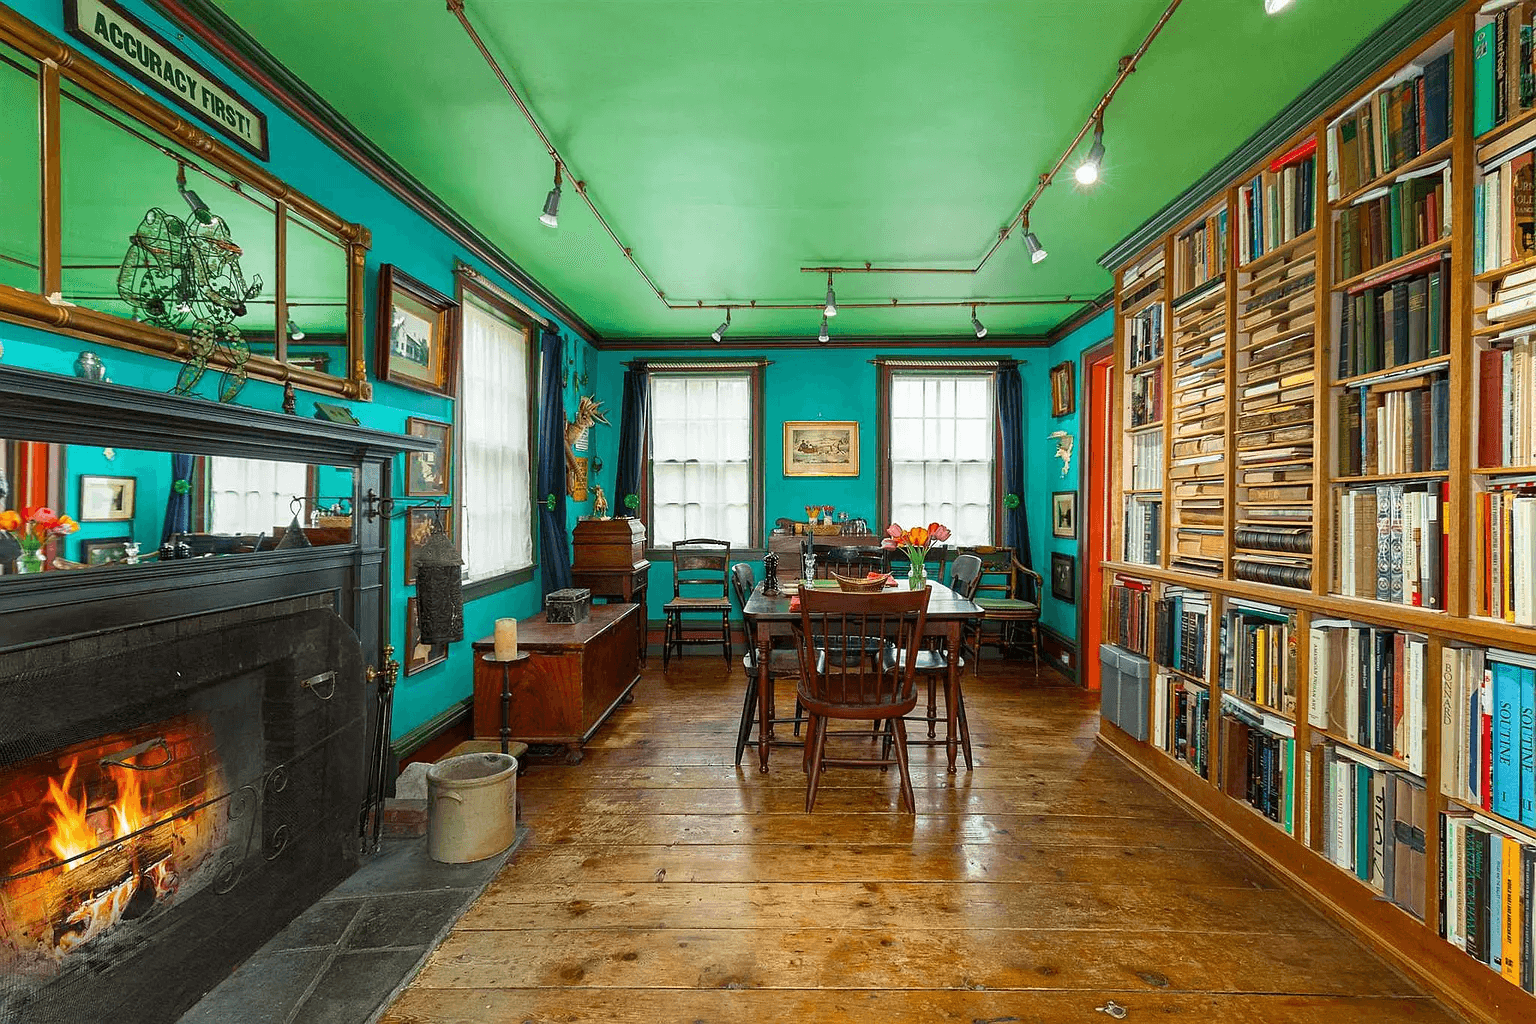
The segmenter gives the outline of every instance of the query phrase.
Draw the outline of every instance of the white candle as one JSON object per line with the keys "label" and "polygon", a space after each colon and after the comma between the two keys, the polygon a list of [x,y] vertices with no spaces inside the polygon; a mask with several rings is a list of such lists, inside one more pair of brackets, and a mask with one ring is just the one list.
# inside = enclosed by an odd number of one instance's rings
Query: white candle
{"label": "white candle", "polygon": [[513,618],[502,618],[495,621],[494,638],[494,651],[496,659],[502,661],[508,661],[514,659],[517,654],[517,620]]}

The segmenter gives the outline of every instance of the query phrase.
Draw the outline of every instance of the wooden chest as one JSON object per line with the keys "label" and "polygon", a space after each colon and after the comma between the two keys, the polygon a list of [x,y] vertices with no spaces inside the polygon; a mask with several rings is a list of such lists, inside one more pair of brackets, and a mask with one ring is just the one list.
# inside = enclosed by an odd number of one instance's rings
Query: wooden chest
{"label": "wooden chest", "polygon": [[[548,623],[543,613],[519,621],[517,646],[531,656],[521,668],[511,670],[510,738],[531,743],[564,744],[571,763],[581,760],[581,747],[633,689],[639,678],[639,636],[643,619],[641,606],[634,604],[593,605],[587,621],[566,625]],[[476,739],[500,739],[502,667],[485,662],[480,655],[494,650],[493,636],[475,641],[473,726]]]}
{"label": "wooden chest", "polygon": [[579,520],[573,531],[573,569],[586,570],[630,569],[644,563],[645,526],[639,519]]}

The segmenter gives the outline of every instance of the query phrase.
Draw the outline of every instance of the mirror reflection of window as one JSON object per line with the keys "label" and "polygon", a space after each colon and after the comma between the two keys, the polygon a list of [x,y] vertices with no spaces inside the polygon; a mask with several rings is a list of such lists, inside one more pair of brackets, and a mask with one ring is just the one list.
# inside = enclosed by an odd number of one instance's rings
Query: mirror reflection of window
{"label": "mirror reflection of window", "polygon": [[206,462],[208,505],[207,532],[217,534],[273,534],[275,530],[287,524],[294,514],[293,497],[309,495],[308,483],[310,468],[304,464],[212,456]]}
{"label": "mirror reflection of window", "polygon": [[35,293],[41,288],[40,254],[41,190],[39,126],[37,117],[39,88],[37,64],[0,45],[0,153],[0,194],[4,215],[0,217],[0,283]]}

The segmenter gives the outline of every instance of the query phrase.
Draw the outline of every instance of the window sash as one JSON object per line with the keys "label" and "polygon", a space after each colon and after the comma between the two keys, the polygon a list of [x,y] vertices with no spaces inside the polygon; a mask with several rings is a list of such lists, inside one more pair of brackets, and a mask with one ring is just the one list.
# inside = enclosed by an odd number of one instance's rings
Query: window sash
{"label": "window sash", "polygon": [[532,439],[530,429],[529,330],[466,295],[462,307],[462,387],[457,405],[461,463],[459,473],[465,582],[474,582],[529,568],[534,562],[530,468]]}
{"label": "window sash", "polygon": [[207,531],[216,534],[271,534],[290,522],[294,514],[293,498],[308,495],[309,467],[305,464],[209,455],[206,464]]}
{"label": "window sash", "polygon": [[651,371],[649,411],[650,514],[651,545],[659,549],[677,541],[700,536],[728,541],[737,548],[751,547],[757,453],[754,449],[755,379],[753,372],[671,374]]}
{"label": "window sash", "polygon": [[994,373],[920,372],[892,372],[890,377],[888,409],[888,504],[891,521],[907,526],[939,522],[951,528],[953,546],[991,544],[995,536],[995,471],[997,455]]}

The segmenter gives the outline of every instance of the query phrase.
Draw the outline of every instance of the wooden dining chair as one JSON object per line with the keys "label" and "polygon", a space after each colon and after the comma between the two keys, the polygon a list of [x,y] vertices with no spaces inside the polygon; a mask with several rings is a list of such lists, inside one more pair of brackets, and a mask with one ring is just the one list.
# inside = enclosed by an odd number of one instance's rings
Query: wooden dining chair
{"label": "wooden dining chair", "polygon": [[[761,719],[759,731],[766,730],[766,739],[772,746],[801,746],[800,740],[781,740],[776,736],[774,726],[793,725],[793,736],[798,737],[806,720],[797,696],[793,719],[775,718],[774,680],[799,676],[799,653],[795,646],[771,650],[766,666],[762,664],[755,640],[755,617],[748,615],[745,609],[756,585],[752,567],[744,562],[731,567],[731,586],[742,613],[747,641],[743,664],[747,679],[741,718],[736,745],[734,765],[740,765],[744,751],[750,742],[753,724]],[[760,714],[760,708],[764,702],[767,707],[766,715]],[[767,687],[766,696],[762,692],[763,687]]]}
{"label": "wooden dining chair", "polygon": [[[801,620],[793,627],[801,660],[800,701],[810,718],[805,747],[808,776],[806,812],[813,809],[822,772],[826,766],[900,768],[900,802],[908,813],[916,813],[907,755],[907,740],[904,719],[917,704],[915,663],[925,627],[930,589],[873,595],[809,590],[801,591]],[[827,757],[828,738],[875,737],[890,734],[878,757]],[[831,722],[868,722],[868,730],[832,732]],[[879,646],[868,650],[869,640],[879,640]]]}
{"label": "wooden dining chair", "polygon": [[973,600],[985,611],[982,636],[977,645],[989,642],[1001,651],[1030,651],[1037,675],[1039,670],[1039,635],[1040,603],[1043,581],[1041,576],[1018,562],[1011,547],[976,547],[963,550],[977,556],[981,562],[981,572]]}
{"label": "wooden dining chair", "polygon": [[[688,539],[672,543],[673,560],[674,596],[664,607],[666,622],[664,638],[663,667],[665,672],[674,649],[680,658],[685,645],[707,645],[720,644],[728,666],[732,655],[730,624],[731,603],[728,593],[728,573],[730,562],[730,542],[711,539]],[[685,615],[705,617],[705,622],[694,632],[688,632]],[[712,621],[718,617],[719,628],[716,632]]]}
{"label": "wooden dining chair", "polygon": [[888,560],[885,552],[879,548],[864,546],[850,545],[830,548],[818,559],[818,565],[825,564],[830,572],[834,572],[842,576],[861,577],[871,572],[883,573],[888,571]]}

